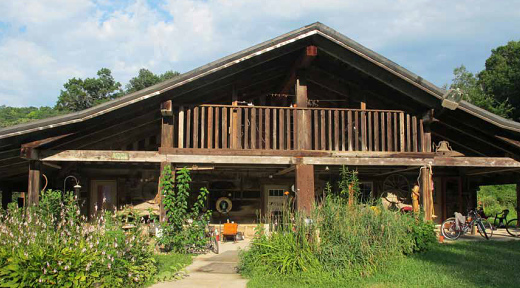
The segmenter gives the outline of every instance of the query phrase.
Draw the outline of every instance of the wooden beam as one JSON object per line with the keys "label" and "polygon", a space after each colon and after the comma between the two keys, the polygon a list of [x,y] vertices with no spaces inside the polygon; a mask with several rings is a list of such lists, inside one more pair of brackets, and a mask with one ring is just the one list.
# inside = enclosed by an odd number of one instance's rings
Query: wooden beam
{"label": "wooden beam", "polygon": [[315,199],[314,174],[314,165],[296,164],[296,193],[297,209],[300,211],[309,215],[314,204]]}
{"label": "wooden beam", "polygon": [[284,175],[293,171],[297,168],[295,167],[297,166],[293,165],[289,167],[281,170],[274,174],[275,176],[279,176]]}
{"label": "wooden beam", "polygon": [[464,129],[459,128],[454,125],[449,124],[443,121],[439,120],[434,123],[439,124],[449,128],[450,129],[457,131],[457,132],[475,140],[486,144],[489,146],[493,147],[506,153],[513,154],[517,154],[511,150],[505,149],[504,147],[494,144],[492,140],[489,141],[485,139],[485,135],[482,133],[471,133],[467,131]]}
{"label": "wooden beam", "polygon": [[432,157],[430,153],[401,153],[397,152],[384,154],[384,152],[353,152],[299,151],[258,151],[261,155],[253,156],[253,150],[242,150],[242,155],[236,151],[230,151],[231,155],[224,155],[222,150],[216,150],[214,155],[194,154],[193,149],[178,149],[187,151],[188,153],[165,154],[155,151],[122,151],[88,150],[41,151],[39,160],[53,162],[57,161],[70,162],[99,162],[156,163],[164,162],[183,163],[251,164],[281,164],[286,165],[295,164],[298,158],[303,164],[324,165],[378,166],[421,166],[429,164],[433,166],[460,167],[484,167],[507,168],[520,168],[520,162],[509,157]]}
{"label": "wooden beam", "polygon": [[59,165],[53,163],[43,162],[41,163],[45,166],[46,166],[60,170],[61,169],[63,168]]}
{"label": "wooden beam", "polygon": [[355,68],[389,86],[396,90],[425,105],[433,107],[440,107],[440,101],[431,95],[431,91],[426,91],[424,87],[414,81],[407,78],[404,78],[396,72],[382,65],[368,56],[358,51],[353,48],[331,40],[324,38],[316,38],[314,42],[320,46],[320,51],[337,59]]}
{"label": "wooden beam", "polygon": [[408,167],[410,168],[398,169],[387,172],[374,175],[374,177],[379,177],[388,175],[396,173],[400,173],[405,172],[416,170],[419,168],[417,167]]}
{"label": "wooden beam", "polygon": [[28,206],[37,206],[39,202],[39,195],[41,188],[41,161],[31,160],[29,163],[28,187],[28,191],[27,195],[26,202]]}
{"label": "wooden beam", "polygon": [[495,173],[514,172],[520,172],[520,169],[516,168],[503,168],[501,169],[491,168],[489,169],[477,169],[470,171],[469,171],[464,175],[469,176],[473,176],[491,174]]}
{"label": "wooden beam", "polygon": [[307,46],[305,50],[302,54],[296,61],[293,65],[286,80],[284,81],[281,89],[280,90],[279,94],[288,94],[295,84],[298,70],[307,68],[317,55],[317,46]]}

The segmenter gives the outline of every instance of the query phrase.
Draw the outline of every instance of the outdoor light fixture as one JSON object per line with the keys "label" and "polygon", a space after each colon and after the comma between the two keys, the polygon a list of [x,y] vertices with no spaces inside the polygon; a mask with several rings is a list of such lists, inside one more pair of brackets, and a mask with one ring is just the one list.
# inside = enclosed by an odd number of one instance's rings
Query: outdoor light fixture
{"label": "outdoor light fixture", "polygon": [[76,181],[76,185],[74,186],[73,186],[75,194],[79,199],[80,188],[81,190],[82,186],[79,185],[79,181],[75,176],[71,175],[68,175],[64,180],[64,184],[63,193],[65,193],[66,189],[66,182],[68,178],[72,178]]}
{"label": "outdoor light fixture", "polygon": [[325,169],[325,171],[329,171],[329,166],[326,166]]}
{"label": "outdoor light fixture", "polygon": [[455,110],[458,106],[460,102],[462,99],[463,94],[461,90],[457,88],[458,89],[451,89],[449,90],[442,96],[443,98],[441,105],[446,108],[451,110]]}

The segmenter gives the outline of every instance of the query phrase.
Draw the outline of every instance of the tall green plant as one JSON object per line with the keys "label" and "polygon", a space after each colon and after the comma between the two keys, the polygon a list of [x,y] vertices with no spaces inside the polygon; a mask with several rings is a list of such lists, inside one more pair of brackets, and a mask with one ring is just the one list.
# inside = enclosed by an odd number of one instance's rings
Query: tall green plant
{"label": "tall green plant", "polygon": [[342,166],[340,173],[340,180],[338,184],[340,189],[339,194],[340,198],[349,199],[350,195],[354,198],[353,201],[356,201],[360,190],[359,185],[359,181],[357,175],[357,171],[349,170],[348,167]]}
{"label": "tall green plant", "polygon": [[179,170],[175,179],[171,168],[168,164],[163,171],[161,185],[161,190],[163,194],[163,201],[167,220],[163,226],[163,232],[159,240],[160,243],[164,245],[167,250],[172,250],[178,252],[189,252],[202,249],[208,240],[205,236],[205,228],[210,216],[210,210],[204,211],[206,201],[209,191],[205,188],[201,188],[195,202],[190,207],[190,184],[191,180],[190,171],[186,168]]}
{"label": "tall green plant", "polygon": [[427,249],[436,241],[433,225],[418,219],[412,215],[408,215],[385,209],[380,200],[373,206],[357,201],[357,195],[359,190],[357,172],[343,168],[340,173],[341,178],[338,184],[339,193],[331,193],[330,185],[325,186],[326,194],[320,205],[314,207],[309,220],[308,214],[293,213],[288,217],[282,217],[283,223],[269,233],[260,233],[255,237],[249,250],[241,253],[240,270],[246,276],[271,274],[296,280],[298,284],[314,284],[318,281],[330,282],[334,286],[340,285],[345,281],[373,274],[398,257]]}

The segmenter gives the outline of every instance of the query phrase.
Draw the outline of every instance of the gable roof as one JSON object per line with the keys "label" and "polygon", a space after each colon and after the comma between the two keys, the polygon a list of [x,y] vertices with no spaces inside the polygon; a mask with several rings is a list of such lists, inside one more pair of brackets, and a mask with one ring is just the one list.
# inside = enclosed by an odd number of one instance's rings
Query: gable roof
{"label": "gable roof", "polygon": [[[234,67],[242,65],[252,65],[259,61],[258,59],[269,54],[275,55],[284,53],[283,49],[297,42],[312,38],[318,42],[317,46],[331,43],[359,57],[364,62],[359,64],[362,70],[368,64],[385,72],[374,77],[384,80],[390,77],[397,78],[401,80],[394,88],[409,94],[416,94],[408,91],[420,91],[422,95],[417,99],[427,106],[433,108],[438,108],[445,90],[440,88],[388,59],[321,23],[316,22],[262,43],[210,63],[183,74],[177,77],[125,96],[82,111],[36,121],[0,129],[0,148],[6,139],[19,137],[26,138],[28,134],[39,133],[50,130],[60,130],[60,134],[67,132],[66,127],[77,125],[102,116],[148,101],[158,102],[166,93],[191,84],[196,85],[198,81],[202,81],[219,73],[233,73]],[[509,120],[477,107],[463,100],[458,109],[497,127],[516,133],[520,131],[520,123]],[[43,133],[42,137],[29,137],[33,139],[40,139],[54,134]],[[169,96],[175,99],[176,93]]]}

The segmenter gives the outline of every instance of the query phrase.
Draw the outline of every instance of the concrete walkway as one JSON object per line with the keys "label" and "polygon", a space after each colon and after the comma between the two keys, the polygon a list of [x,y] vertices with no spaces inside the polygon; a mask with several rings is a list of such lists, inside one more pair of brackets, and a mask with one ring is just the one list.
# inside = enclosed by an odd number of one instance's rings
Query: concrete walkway
{"label": "concrete walkway", "polygon": [[[493,231],[493,234],[490,240],[495,241],[520,241],[520,237],[514,237],[510,236],[504,228],[500,228],[498,229]],[[459,239],[455,240],[444,239],[444,242],[448,243],[452,243],[458,241],[488,241],[477,232],[473,235],[470,233],[462,235]],[[440,232],[440,225],[436,233],[439,234]]]}
{"label": "concrete walkway", "polygon": [[208,287],[215,288],[219,287],[232,288],[245,288],[248,280],[241,277],[236,271],[236,266],[238,262],[238,253],[239,249],[245,249],[249,243],[248,239],[236,243],[230,242],[220,243],[220,254],[209,253],[204,255],[195,256],[192,264],[186,267],[187,277],[183,279],[171,282],[167,282],[155,284],[150,288],[162,288],[173,287],[177,288],[200,287]]}

